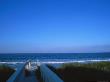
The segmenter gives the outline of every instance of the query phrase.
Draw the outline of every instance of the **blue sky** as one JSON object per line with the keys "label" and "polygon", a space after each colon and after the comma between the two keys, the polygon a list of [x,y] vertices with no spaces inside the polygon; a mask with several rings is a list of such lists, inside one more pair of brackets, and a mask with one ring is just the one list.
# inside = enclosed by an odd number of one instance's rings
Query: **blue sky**
{"label": "blue sky", "polygon": [[106,52],[110,51],[110,0],[0,0],[0,53],[38,53],[42,52],[45,53],[51,52],[49,53],[56,52],[56,53],[63,52],[91,52]]}

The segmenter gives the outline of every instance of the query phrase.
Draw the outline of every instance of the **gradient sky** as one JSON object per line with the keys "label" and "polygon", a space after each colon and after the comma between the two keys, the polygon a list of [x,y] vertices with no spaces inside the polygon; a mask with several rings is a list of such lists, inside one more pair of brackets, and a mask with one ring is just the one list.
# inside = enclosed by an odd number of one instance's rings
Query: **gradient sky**
{"label": "gradient sky", "polygon": [[35,53],[44,52],[42,53],[48,52],[52,53],[53,52],[101,52],[106,52],[110,51],[110,0],[0,0],[0,53]]}

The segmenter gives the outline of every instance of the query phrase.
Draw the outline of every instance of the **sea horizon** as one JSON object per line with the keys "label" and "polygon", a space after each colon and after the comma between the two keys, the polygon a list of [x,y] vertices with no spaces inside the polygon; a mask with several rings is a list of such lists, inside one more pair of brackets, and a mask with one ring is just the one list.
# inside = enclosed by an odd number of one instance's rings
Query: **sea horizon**
{"label": "sea horizon", "polygon": [[7,53],[3,54],[5,53],[1,54],[0,52],[0,62],[5,62],[6,60],[6,62],[10,61],[8,62],[13,61],[24,61],[29,60],[36,61],[40,60],[38,61],[50,61],[54,62],[58,61],[62,62],[75,61],[87,61],[91,60],[89,61],[94,60],[99,60],[97,61],[102,60],[109,60],[110,58],[110,52],[106,52],[100,53],[102,52],[98,53]]}

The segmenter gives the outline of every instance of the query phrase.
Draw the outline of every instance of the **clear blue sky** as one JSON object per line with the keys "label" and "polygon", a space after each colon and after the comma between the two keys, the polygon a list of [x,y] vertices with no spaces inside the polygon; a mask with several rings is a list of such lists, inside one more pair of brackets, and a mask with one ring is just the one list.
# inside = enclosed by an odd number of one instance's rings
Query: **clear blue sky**
{"label": "clear blue sky", "polygon": [[103,52],[110,51],[110,0],[0,0],[0,53],[28,53],[28,52],[32,53],[36,53],[43,52],[43,53],[48,52],[99,52]]}

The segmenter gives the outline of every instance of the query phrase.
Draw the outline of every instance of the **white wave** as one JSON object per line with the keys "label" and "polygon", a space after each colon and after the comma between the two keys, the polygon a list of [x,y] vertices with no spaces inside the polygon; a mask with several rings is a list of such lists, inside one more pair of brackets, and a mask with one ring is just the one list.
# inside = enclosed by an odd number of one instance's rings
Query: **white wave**
{"label": "white wave", "polygon": [[106,61],[110,61],[110,59],[106,59],[108,60],[89,60],[87,61],[96,62]]}
{"label": "white wave", "polygon": [[[98,59],[93,59],[95,60],[91,59],[93,60],[69,60],[67,61],[63,60],[51,61],[52,60],[48,61],[50,60],[46,61],[37,61],[33,62],[33,61],[30,63],[35,64],[56,64],[69,63],[73,63],[78,62],[79,63],[92,62],[97,62],[106,61],[110,61],[110,59],[102,59],[104,60]],[[0,62],[0,64],[22,64],[26,62],[24,62]]]}
{"label": "white wave", "polygon": [[26,62],[24,62],[0,62],[0,64],[22,64]]}

